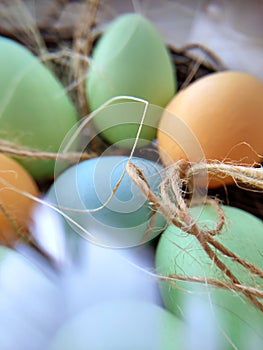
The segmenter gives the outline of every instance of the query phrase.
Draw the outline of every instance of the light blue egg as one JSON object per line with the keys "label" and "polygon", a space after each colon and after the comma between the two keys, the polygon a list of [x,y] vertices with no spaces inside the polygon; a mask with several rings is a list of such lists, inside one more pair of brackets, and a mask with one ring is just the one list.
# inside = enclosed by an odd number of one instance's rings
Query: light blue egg
{"label": "light blue egg", "polygon": [[[152,239],[162,232],[166,223],[164,217],[154,209],[139,189],[126,172],[118,188],[110,200],[109,199],[115,187],[122,175],[128,160],[127,156],[102,156],[102,157],[90,159],[82,162],[69,168],[56,179],[45,199],[58,204],[63,213],[67,215],[66,219],[69,225],[77,232],[93,242],[104,246],[117,247],[126,247],[139,245]],[[141,158],[133,158],[133,162],[142,170],[149,184],[154,192],[158,193],[160,184],[162,177],[163,168],[157,163]]]}

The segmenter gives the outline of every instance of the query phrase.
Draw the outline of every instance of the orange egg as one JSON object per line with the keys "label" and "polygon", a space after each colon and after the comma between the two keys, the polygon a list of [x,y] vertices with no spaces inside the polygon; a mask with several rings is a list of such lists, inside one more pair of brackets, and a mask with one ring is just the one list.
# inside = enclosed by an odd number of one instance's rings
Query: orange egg
{"label": "orange egg", "polygon": [[[226,71],[211,74],[196,81],[178,93],[168,105],[160,121],[157,137],[161,158],[165,165],[169,165],[178,159],[189,159],[189,151],[186,152],[186,146],[191,147],[191,139],[186,135],[184,143],[177,140],[185,137],[178,129],[178,117],[199,142],[205,158],[207,162],[216,161],[232,162],[245,165],[252,165],[262,160],[263,148],[263,82],[251,74],[237,71]],[[209,176],[209,187],[215,187],[233,182],[232,177],[223,178],[219,176]],[[191,161],[200,161],[200,153],[192,149],[192,154],[196,153],[196,160],[192,157]]]}
{"label": "orange egg", "polygon": [[0,153],[0,244],[11,245],[18,239],[21,233],[23,234],[27,232],[31,222],[31,215],[34,204],[34,201],[22,194],[17,192],[16,189],[21,191],[22,190],[35,196],[39,195],[38,187],[29,173],[16,161]]}

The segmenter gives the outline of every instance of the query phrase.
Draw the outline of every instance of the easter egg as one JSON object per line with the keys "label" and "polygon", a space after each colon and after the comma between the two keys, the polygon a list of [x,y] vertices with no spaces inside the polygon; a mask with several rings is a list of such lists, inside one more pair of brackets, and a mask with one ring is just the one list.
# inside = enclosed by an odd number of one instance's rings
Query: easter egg
{"label": "easter egg", "polygon": [[56,335],[49,349],[52,350],[67,350],[71,349],[80,350],[89,349],[100,350],[104,349],[113,350],[124,350],[144,349],[159,350],[164,349],[168,350],[185,349],[184,344],[188,342],[185,336],[186,330],[186,326],[183,322],[167,311],[156,305],[145,302],[124,299],[115,302],[95,304],[86,309],[80,313],[63,325]]}
{"label": "easter egg", "polygon": [[[173,115],[180,119],[189,127],[200,143],[207,161],[226,162],[232,162],[236,164],[251,165],[261,160],[260,156],[263,152],[262,130],[263,126],[263,82],[251,74],[235,71],[225,71],[211,74],[196,81],[178,93],[167,106],[166,110],[171,113],[164,113],[159,123],[157,136],[160,153],[164,164],[168,165],[179,159],[189,159],[184,149],[178,142],[178,133],[176,125],[173,121]],[[209,187],[216,187],[233,182],[231,177],[210,176]]]}
{"label": "easter egg", "polygon": [[31,175],[16,161],[0,153],[0,230],[0,243],[3,244],[11,245],[18,239],[20,234],[25,234],[28,230],[32,222],[32,214],[34,206],[34,201],[27,197],[19,191],[23,191],[31,195],[36,196],[39,194],[37,186]]}
{"label": "easter egg", "polygon": [[[141,15],[131,13],[120,16],[111,23],[102,35],[95,46],[92,55],[87,77],[87,95],[91,110],[95,110],[111,98],[122,95],[132,96],[146,100],[151,104],[163,107],[171,100],[175,93],[177,86],[173,64],[170,55],[160,34],[154,26],[145,18]],[[110,114],[104,118],[112,118],[113,124],[119,125],[123,139],[127,139],[131,132],[135,135],[142,116],[137,113],[129,114],[129,119],[125,117],[125,113],[119,113],[116,115]],[[115,143],[117,133],[113,126],[108,132],[104,131],[103,117],[93,119],[94,124],[97,129],[106,140],[111,143]],[[155,137],[156,130],[145,130],[148,139]],[[121,125],[124,117],[124,124],[128,119],[130,125]]]}
{"label": "easter egg", "polygon": [[[163,112],[163,108],[152,104],[149,104],[145,101],[133,101],[125,99],[127,100],[121,100],[117,103],[113,103],[95,111],[93,115],[92,121],[95,126],[95,135],[98,135],[108,142],[112,144],[117,148],[131,149],[134,145],[136,140],[136,148],[147,146],[151,141],[155,139],[158,124]],[[136,139],[138,133],[138,140]]]}
{"label": "easter egg", "polygon": [[[162,275],[182,275],[186,277],[200,277],[204,279],[204,283],[175,280],[173,284],[166,281],[160,282],[160,289],[165,306],[174,313],[190,320],[198,313],[200,318],[206,320],[206,325],[213,325],[221,334],[221,345],[217,349],[231,349],[236,348],[241,350],[250,349],[258,349],[263,347],[262,331],[263,327],[263,313],[255,306],[239,291],[233,291],[230,287],[220,288],[209,284],[209,278],[226,283],[230,281],[209,257],[194,235],[183,232],[175,226],[169,226],[163,234],[158,244],[156,254],[156,270]],[[226,221],[220,233],[215,236],[216,240],[248,262],[262,269],[263,265],[262,255],[263,239],[263,221],[244,211],[233,207],[222,206],[225,215]],[[243,267],[234,259],[212,248],[220,259],[231,271],[243,286],[262,288],[262,278]],[[197,221],[199,227],[213,229],[218,216],[214,207],[207,205],[203,209],[199,217],[200,208],[194,206],[191,210],[193,217],[198,212]]]}
{"label": "easter egg", "polygon": [[[128,174],[124,171],[129,158],[125,156],[102,156],[81,162],[69,168],[57,177],[53,185],[47,195],[46,199],[55,204],[57,203],[59,208],[72,228],[80,234],[95,243],[105,246],[127,247],[142,244],[157,236],[163,229],[165,225],[165,219],[156,209],[151,207],[151,205],[142,192],[132,180]],[[132,160],[136,166],[140,168],[153,191],[157,194],[159,191],[159,184],[162,178],[162,174],[163,168],[157,163],[141,158],[132,158]]]}
{"label": "easter egg", "polygon": [[22,350],[26,349],[31,350],[46,350],[50,339],[61,324],[64,317],[64,310],[62,293],[55,281],[50,278],[30,260],[31,258],[22,255],[22,253],[0,246],[0,312],[1,316],[0,321],[1,336],[0,337],[0,348],[4,350],[12,350],[10,349]]}
{"label": "easter egg", "polygon": [[[8,140],[23,148],[27,147],[49,152],[57,152],[66,134],[77,121],[76,111],[72,103],[68,97],[63,87],[47,67],[40,62],[31,52],[21,45],[10,39],[0,37],[0,74],[1,78],[0,83],[0,137]],[[19,160],[34,177],[38,177],[53,176],[54,166],[54,160],[48,159],[37,159],[28,157]]]}

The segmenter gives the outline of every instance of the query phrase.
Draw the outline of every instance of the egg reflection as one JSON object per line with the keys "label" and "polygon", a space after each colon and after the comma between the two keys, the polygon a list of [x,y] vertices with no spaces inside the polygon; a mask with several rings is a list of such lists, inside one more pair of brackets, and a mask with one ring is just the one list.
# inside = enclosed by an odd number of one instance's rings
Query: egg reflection
{"label": "egg reflection", "polygon": [[[113,249],[98,246],[89,242],[77,234],[60,215],[53,210],[44,206],[37,209],[37,217],[42,216],[42,220],[37,220],[35,224],[33,232],[41,249],[51,256],[54,261],[59,262],[60,274],[57,282],[59,285],[64,298],[67,311],[66,318],[88,306],[97,303],[125,298],[130,298],[152,302],[158,304],[162,304],[159,293],[158,282],[154,274],[154,246],[149,244],[133,248],[119,249]],[[49,221],[49,228],[48,232],[44,229]]]}
{"label": "egg reflection", "polygon": [[141,260],[148,260],[148,265],[152,260],[152,253],[148,247],[144,249],[140,249],[140,256],[135,257],[136,252],[121,252],[90,245],[87,249],[87,259],[81,270],[71,276],[68,281],[68,290],[71,291],[69,295],[73,310],[81,309],[83,304],[90,305],[109,300],[117,300],[126,297],[134,298],[138,300],[150,301],[158,303],[161,303],[155,279],[148,275],[141,267],[139,263],[145,263]]}
{"label": "egg reflection", "polygon": [[63,274],[63,281],[66,301],[69,314],[73,314],[92,304],[108,301],[118,300],[124,298],[132,298],[138,300],[152,302],[158,304],[162,304],[160,297],[157,278],[150,272],[154,270],[154,250],[151,244],[133,248],[121,249],[115,249],[107,248],[95,245],[76,235],[72,230],[70,235],[77,236],[79,246],[78,251],[81,256],[78,256],[78,262]]}
{"label": "egg reflection", "polygon": [[[196,349],[196,344],[201,340],[196,338],[193,345],[190,337],[198,334],[199,326],[196,322],[186,329],[181,322],[167,311],[162,309],[162,302],[159,295],[158,281],[154,274],[154,247],[150,244],[128,249],[113,249],[97,246],[87,241],[75,233],[61,217],[55,212],[47,214],[48,210],[40,210],[37,215],[43,214],[42,220],[38,220],[38,236],[42,246],[55,260],[57,252],[61,253],[59,248],[63,247],[66,264],[60,264],[58,273],[54,273],[40,257],[27,250],[28,258],[23,257],[21,253],[27,251],[19,247],[20,253],[4,248],[0,251],[4,253],[0,265],[0,327],[1,331],[0,348],[6,350],[43,350],[49,349],[50,343],[60,329],[66,329],[71,323],[72,318],[78,320],[80,313],[86,317],[86,323],[75,327],[83,333],[79,338],[80,342],[87,335],[83,332],[83,328],[91,334],[94,327],[98,326],[98,332],[102,332],[109,323],[109,319],[113,318],[116,326],[113,333],[107,332],[108,337],[118,334],[127,336],[125,342],[130,334],[135,334],[131,344],[157,344],[156,349],[161,349],[159,333],[154,331],[161,328],[166,336],[165,349],[182,349],[181,344],[183,337],[188,340],[189,350]],[[53,231],[45,231],[44,227],[48,220],[53,224]],[[38,265],[50,274],[45,275],[34,265]],[[138,334],[144,333],[144,327],[148,327],[145,336],[141,339]],[[118,332],[117,325],[121,325],[125,332]],[[175,347],[171,347],[168,338],[174,340]],[[164,319],[167,327],[163,327],[159,319]],[[48,236],[51,232],[57,232],[57,237],[52,235]],[[62,338],[62,349],[67,349]],[[60,246],[61,242],[70,243]],[[209,343],[209,349],[214,349],[211,344]],[[72,342],[77,341],[73,335]],[[126,324],[122,321],[125,316]],[[88,345],[83,341],[82,346]],[[95,315],[98,319],[95,324]],[[61,256],[57,255],[58,261]]]}
{"label": "egg reflection", "polygon": [[185,349],[184,343],[187,343],[186,332],[186,327],[183,322],[167,311],[151,303],[141,302],[128,299],[124,300],[93,305],[64,325],[57,334],[50,349],[55,350],[83,350],[90,349],[97,350],[101,349],[116,350],[135,350],[144,349],[159,350],[163,349],[168,350]]}
{"label": "egg reflection", "polygon": [[[64,307],[64,316],[62,326],[58,328],[54,340],[50,342],[51,349],[86,349],[89,345],[93,350],[96,338],[98,348],[109,349],[128,349],[128,343],[146,350],[153,344],[152,349],[181,349],[183,340],[185,337],[188,350],[195,350],[200,347],[215,350],[221,349],[220,331],[212,321],[209,313],[198,300],[190,299],[188,307],[185,311],[188,315],[188,326],[184,325],[178,318],[173,319],[169,313],[165,310],[159,294],[158,279],[154,274],[155,270],[154,264],[155,254],[154,246],[150,244],[132,248],[116,249],[101,247],[93,244],[76,234],[61,216],[52,211],[54,220],[54,232],[62,228],[60,234],[64,235],[66,243],[70,243],[67,247],[67,257],[72,260],[66,263],[58,281]],[[50,247],[54,253],[59,246],[57,238],[53,240],[49,238],[46,242],[46,250]],[[165,332],[165,341],[161,335],[161,329]],[[45,245],[45,234],[42,238],[42,245]],[[165,331],[164,323],[169,329]],[[47,213],[46,208],[42,213]],[[173,345],[169,342],[173,340]],[[60,221],[59,225],[55,225]]]}

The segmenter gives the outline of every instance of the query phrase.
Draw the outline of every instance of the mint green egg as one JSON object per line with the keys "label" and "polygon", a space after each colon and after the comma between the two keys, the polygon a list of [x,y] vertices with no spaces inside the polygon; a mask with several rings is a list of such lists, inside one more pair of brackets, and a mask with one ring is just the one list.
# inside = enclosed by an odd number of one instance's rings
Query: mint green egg
{"label": "mint green egg", "polygon": [[[60,145],[68,131],[77,123],[77,113],[73,104],[67,95],[62,85],[45,65],[25,47],[10,39],[0,37],[0,138],[13,142],[21,147],[26,147],[38,149],[42,151],[55,152],[59,151]],[[34,177],[39,178],[53,175],[54,167],[54,160],[48,160],[28,158],[20,158],[19,160],[24,166]]]}
{"label": "mint green egg", "polygon": [[[95,110],[112,97],[123,95],[133,96],[147,100],[151,104],[161,107],[165,107],[175,94],[177,87],[177,82],[175,76],[175,69],[169,52],[160,34],[153,24],[141,15],[137,14],[125,14],[120,16],[111,23],[99,40],[94,49],[87,77],[87,93],[91,110]],[[125,113],[115,115],[109,113],[108,118],[112,118],[112,124],[118,125],[118,131],[113,127],[104,132],[104,118],[94,118],[94,123],[97,129],[106,140],[111,143],[115,143],[121,133],[122,139],[128,139],[132,133],[135,136],[141,116],[135,113],[133,116],[129,116],[130,125],[122,125],[122,118],[125,118]],[[146,138],[150,140],[155,137],[156,131],[151,129],[145,130]],[[158,119],[155,123],[157,128]]]}
{"label": "mint green egg", "polygon": [[[173,285],[167,282],[160,282],[161,294],[166,307],[174,313],[181,317],[190,319],[197,309],[200,320],[204,314],[207,325],[212,325],[220,335],[220,346],[216,349],[237,349],[242,350],[263,348],[263,313],[247,300],[242,293],[194,282],[177,282]],[[223,281],[229,281],[204,251],[195,237],[171,225],[166,230],[161,237],[157,247],[156,256],[156,266],[158,273],[163,275],[178,274],[189,276],[197,276],[205,278],[214,278]],[[222,206],[226,217],[226,222],[222,230],[216,237],[218,241],[247,261],[263,269],[263,221],[256,217],[242,210],[228,206]],[[240,281],[244,285],[258,288],[263,290],[263,279],[248,271],[232,259],[218,252],[218,256]],[[205,206],[197,219],[199,224],[210,228],[214,227],[216,220],[216,210],[211,206]],[[191,209],[193,214],[200,213],[200,207],[196,207]]]}

